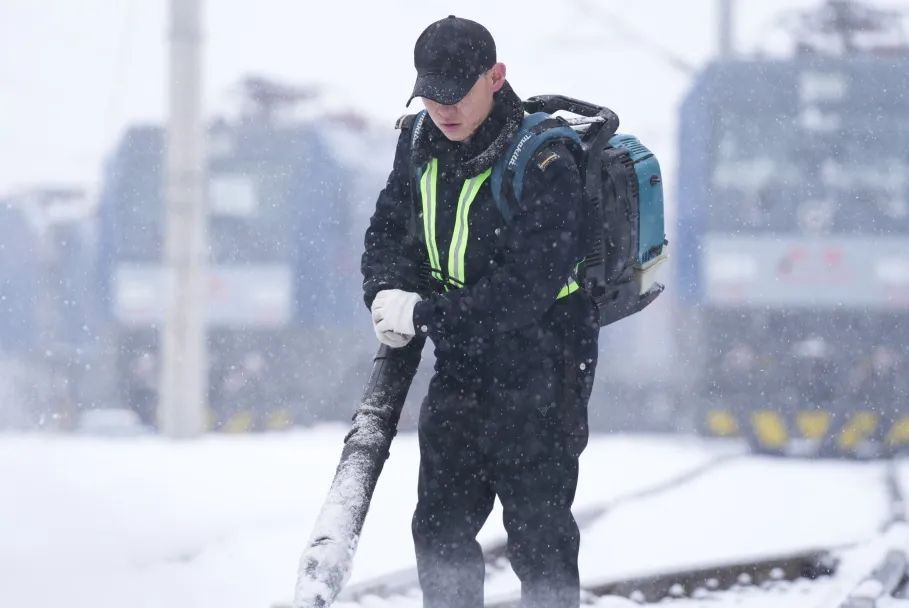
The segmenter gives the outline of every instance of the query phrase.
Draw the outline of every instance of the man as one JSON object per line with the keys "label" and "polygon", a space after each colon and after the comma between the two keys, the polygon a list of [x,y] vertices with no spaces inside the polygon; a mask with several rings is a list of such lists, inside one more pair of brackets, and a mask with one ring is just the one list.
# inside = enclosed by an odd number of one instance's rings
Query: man
{"label": "man", "polygon": [[510,562],[522,583],[523,606],[553,608],[579,606],[578,555],[579,531],[570,511],[578,477],[578,458],[587,443],[587,408],[597,356],[598,321],[592,299],[569,278],[582,255],[578,241],[583,185],[572,153],[564,141],[545,142],[526,169],[520,201],[509,191],[514,216],[507,222],[495,204],[489,178],[492,165],[507,149],[523,118],[522,104],[505,79],[506,65],[497,61],[494,39],[481,24],[452,16],[429,25],[417,40],[414,55],[417,78],[411,98],[421,97],[428,113],[403,118],[393,169],[366,232],[362,266],[366,304],[370,306],[377,339],[392,347],[404,347],[412,338],[433,340],[436,358],[435,372],[420,413],[419,436],[421,455],[417,506],[411,525],[426,608],[482,607],[485,564],[476,537],[498,496],[503,506]]}

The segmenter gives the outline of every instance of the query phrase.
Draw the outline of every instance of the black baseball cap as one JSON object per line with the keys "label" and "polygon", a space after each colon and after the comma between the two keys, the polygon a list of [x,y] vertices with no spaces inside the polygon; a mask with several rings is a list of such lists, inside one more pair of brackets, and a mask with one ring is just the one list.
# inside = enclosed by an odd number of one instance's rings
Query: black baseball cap
{"label": "black baseball cap", "polygon": [[496,50],[495,43],[489,31],[479,23],[452,15],[429,25],[418,38],[414,50],[414,64],[418,73],[412,95],[408,100],[407,105],[416,97],[424,97],[446,105],[453,105],[462,99],[477,81],[478,77],[496,63]]}

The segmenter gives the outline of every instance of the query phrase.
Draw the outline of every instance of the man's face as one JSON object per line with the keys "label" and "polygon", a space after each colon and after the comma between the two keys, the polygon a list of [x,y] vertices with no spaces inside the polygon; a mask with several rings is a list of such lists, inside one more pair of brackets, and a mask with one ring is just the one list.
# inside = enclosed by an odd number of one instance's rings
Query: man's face
{"label": "man's face", "polygon": [[493,105],[493,94],[502,88],[505,80],[505,66],[501,63],[497,63],[489,70],[483,73],[467,94],[460,101],[453,105],[445,105],[426,98],[421,98],[433,122],[449,140],[457,142],[467,141],[490,113]]}

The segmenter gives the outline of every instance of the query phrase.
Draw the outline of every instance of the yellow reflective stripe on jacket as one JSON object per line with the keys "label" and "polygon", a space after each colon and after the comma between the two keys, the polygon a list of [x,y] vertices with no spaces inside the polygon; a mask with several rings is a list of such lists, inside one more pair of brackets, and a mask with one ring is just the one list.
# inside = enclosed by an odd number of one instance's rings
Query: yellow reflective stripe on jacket
{"label": "yellow reflective stripe on jacket", "polygon": [[468,220],[470,207],[484,181],[491,175],[491,167],[478,175],[465,181],[460,194],[457,206],[455,224],[449,251],[448,262],[448,270],[449,278],[459,287],[464,285],[466,280],[464,260],[468,242],[469,230]]}
{"label": "yellow reflective stripe on jacket", "polygon": [[566,283],[556,296],[557,300],[565,297],[577,291],[580,287],[575,278],[578,274],[580,270],[581,265],[584,261],[583,259],[576,264],[572,273]]}
{"label": "yellow reflective stripe on jacket", "polygon": [[[484,183],[491,174],[491,168],[472,178],[466,180],[462,187],[456,210],[454,228],[448,256],[448,282],[442,273],[436,238],[436,216],[438,159],[433,158],[427,165],[420,180],[420,185],[424,233],[432,276],[443,284],[447,291],[450,283],[457,287],[463,287],[466,281],[465,268],[466,251],[469,240],[469,226],[468,222],[470,206]],[[577,291],[580,287],[572,275],[557,294],[556,299],[561,299]]]}
{"label": "yellow reflective stripe on jacket", "polygon": [[434,157],[428,164],[420,182],[424,230],[424,235],[432,274],[439,281],[443,280],[435,234],[436,189],[438,169],[438,161]]}
{"label": "yellow reflective stripe on jacket", "polygon": [[565,297],[573,293],[579,289],[578,283],[572,278],[570,278],[559,292],[556,297],[557,300]]}

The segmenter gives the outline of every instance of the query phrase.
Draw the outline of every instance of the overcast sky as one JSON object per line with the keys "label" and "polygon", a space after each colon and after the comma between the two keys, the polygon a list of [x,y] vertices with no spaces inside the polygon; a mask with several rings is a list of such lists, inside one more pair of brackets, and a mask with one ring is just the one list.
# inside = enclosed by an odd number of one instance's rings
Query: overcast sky
{"label": "overcast sky", "polygon": [[[647,138],[664,157],[672,154],[676,108],[691,79],[664,58],[669,53],[698,68],[715,53],[715,0],[597,0],[564,2],[464,0],[449,2],[398,0],[369,1],[209,0],[205,4],[205,106],[210,116],[236,104],[235,84],[246,74],[258,73],[291,83],[320,85],[332,106],[349,106],[388,126],[402,113],[413,81],[412,45],[422,28],[451,13],[484,22],[496,38],[500,59],[507,64],[509,79],[521,96],[557,92],[610,105],[621,115],[625,126]],[[136,121],[161,122],[165,113],[167,0],[1,0],[0,5],[0,194],[46,183],[94,186],[100,178],[102,162],[125,126]],[[818,0],[740,0],[736,34],[739,46],[747,50],[771,41],[773,18],[780,10],[816,4]]]}

